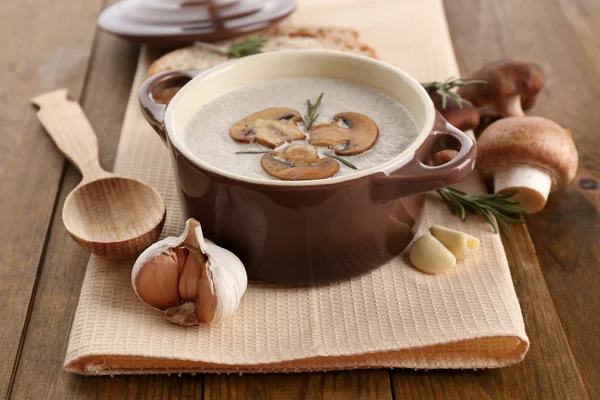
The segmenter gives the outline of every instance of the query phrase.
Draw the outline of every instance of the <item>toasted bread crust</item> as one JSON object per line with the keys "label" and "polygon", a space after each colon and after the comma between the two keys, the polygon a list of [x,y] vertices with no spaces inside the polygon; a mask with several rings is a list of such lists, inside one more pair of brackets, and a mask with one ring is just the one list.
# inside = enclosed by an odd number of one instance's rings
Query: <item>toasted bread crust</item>
{"label": "toasted bread crust", "polygon": [[[345,27],[293,26],[275,26],[257,33],[266,40],[264,52],[291,49],[324,49],[341,51],[364,55],[373,58],[377,58],[375,51],[368,45],[359,41],[359,35],[356,30]],[[149,76],[168,70],[183,69],[199,69],[213,67],[228,60],[228,57],[213,51],[196,46],[189,46],[168,53],[154,62],[151,66],[148,73]],[[234,40],[224,41],[216,44],[226,45],[246,39],[254,33]]]}

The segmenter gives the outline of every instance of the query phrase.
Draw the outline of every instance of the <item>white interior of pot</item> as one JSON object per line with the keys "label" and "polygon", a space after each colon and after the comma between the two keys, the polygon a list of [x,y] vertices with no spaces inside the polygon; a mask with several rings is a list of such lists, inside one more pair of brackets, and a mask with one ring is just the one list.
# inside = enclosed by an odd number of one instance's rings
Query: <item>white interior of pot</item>
{"label": "white interior of pot", "polygon": [[[434,107],[422,86],[407,74],[389,65],[377,60],[345,53],[320,50],[293,50],[267,53],[235,60],[210,69],[187,84],[170,102],[165,118],[165,123],[170,140],[184,155],[202,168],[237,179],[259,183],[288,186],[303,186],[321,184],[330,184],[346,180],[353,179],[379,171],[389,171],[393,165],[399,164],[417,149],[427,136],[433,125],[435,114]],[[286,77],[317,77],[347,80],[372,87],[394,98],[403,104],[413,116],[420,133],[410,147],[393,159],[377,167],[347,176],[336,177],[321,181],[269,181],[232,174],[215,168],[199,159],[183,146],[181,136],[188,121],[202,105],[225,93],[260,81]]]}

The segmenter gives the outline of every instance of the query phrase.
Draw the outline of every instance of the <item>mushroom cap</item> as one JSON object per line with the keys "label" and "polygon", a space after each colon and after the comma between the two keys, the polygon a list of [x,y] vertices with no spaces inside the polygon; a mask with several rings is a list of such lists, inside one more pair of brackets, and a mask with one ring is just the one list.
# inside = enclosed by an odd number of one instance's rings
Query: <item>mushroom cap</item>
{"label": "mushroom cap", "polygon": [[450,124],[462,131],[475,129],[480,124],[480,115],[476,107],[469,101],[465,99],[461,99],[461,103],[462,107],[460,107],[454,98],[447,96],[446,107],[442,108],[442,95],[436,91],[429,91],[429,95],[433,102],[436,109]]}
{"label": "mushroom cap", "polygon": [[328,178],[335,175],[339,170],[339,163],[331,158],[323,158],[319,157],[317,149],[311,145],[303,144],[294,144],[287,147],[281,152],[274,151],[264,154],[261,159],[261,166],[266,173],[279,179],[286,180],[312,180]]}
{"label": "mushroom cap", "polygon": [[494,171],[514,165],[527,165],[548,173],[551,177],[555,189],[564,186],[573,180],[577,171],[578,159],[577,150],[569,132],[556,123],[544,117],[531,116],[523,117],[510,117],[498,120],[486,128],[478,139],[477,168],[485,176],[493,175]]}
{"label": "mushroom cap", "polygon": [[302,140],[307,137],[296,124],[302,120],[301,114],[295,110],[288,108],[269,108],[252,114],[237,122],[231,127],[229,132],[231,137],[236,141],[244,143],[250,143],[255,141],[262,145],[272,148],[276,148],[290,141],[298,140]]}
{"label": "mushroom cap", "polygon": [[469,85],[460,87],[457,91],[460,96],[469,101],[474,105],[479,107],[495,103],[500,99],[518,95],[521,95],[521,105],[524,110],[533,107],[537,93],[545,86],[545,77],[542,69],[537,63],[513,59],[502,59],[488,63],[469,77],[469,79],[480,80],[485,80],[486,84],[476,85]]}
{"label": "mushroom cap", "polygon": [[[376,123],[370,118],[363,114],[352,112],[344,112],[334,115],[332,123],[322,124],[316,125],[311,129],[309,143],[316,146],[324,146],[334,149],[336,155],[356,155],[364,152],[373,147],[377,140],[379,135],[379,129]],[[341,122],[346,126],[339,126]]]}

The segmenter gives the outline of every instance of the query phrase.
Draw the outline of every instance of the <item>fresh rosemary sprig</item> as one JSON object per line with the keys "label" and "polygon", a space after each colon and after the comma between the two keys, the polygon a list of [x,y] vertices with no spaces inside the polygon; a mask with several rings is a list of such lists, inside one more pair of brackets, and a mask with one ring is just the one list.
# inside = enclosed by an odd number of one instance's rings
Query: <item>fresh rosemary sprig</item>
{"label": "fresh rosemary sprig", "polygon": [[303,117],[307,132],[309,132],[319,115],[317,112],[321,104],[322,99],[324,95],[322,92],[315,103],[316,104],[312,104],[310,100],[307,100],[307,112]]}
{"label": "fresh rosemary sprig", "polygon": [[201,42],[195,42],[196,46],[211,50],[232,58],[240,58],[260,53],[266,40],[262,39],[259,35],[257,35],[241,42],[226,46],[221,46],[209,43]]}
{"label": "fresh rosemary sprig", "polygon": [[515,207],[520,201],[508,200],[517,193],[515,192],[500,194],[468,194],[462,191],[449,187],[448,188],[438,189],[437,192],[447,204],[452,214],[459,214],[462,220],[465,221],[467,217],[467,212],[476,215],[478,211],[492,226],[495,233],[499,232],[498,223],[503,230],[509,231],[508,223],[523,223],[527,222],[520,216],[529,214],[529,212],[521,208]]}
{"label": "fresh rosemary sprig", "polygon": [[234,153],[236,154],[262,154],[271,152],[273,150],[268,150],[270,151],[238,151]]}
{"label": "fresh rosemary sprig", "polygon": [[439,92],[442,97],[442,108],[445,109],[447,104],[447,97],[449,96],[453,98],[457,104],[459,108],[462,108],[462,99],[460,95],[451,89],[469,85],[474,84],[483,84],[488,83],[484,80],[472,80],[464,78],[460,78],[454,79],[452,76],[443,82],[436,82],[438,81],[423,83],[420,84],[428,91],[431,92]]}
{"label": "fresh rosemary sprig", "polygon": [[355,165],[348,161],[344,159],[343,158],[331,153],[324,153],[323,155],[337,160],[341,162],[347,166],[355,170],[357,170],[357,168]]}
{"label": "fresh rosemary sprig", "polygon": [[256,35],[244,41],[230,45],[228,48],[227,55],[233,58],[240,58],[260,53],[262,52],[262,48],[266,40],[262,39],[259,35]]}

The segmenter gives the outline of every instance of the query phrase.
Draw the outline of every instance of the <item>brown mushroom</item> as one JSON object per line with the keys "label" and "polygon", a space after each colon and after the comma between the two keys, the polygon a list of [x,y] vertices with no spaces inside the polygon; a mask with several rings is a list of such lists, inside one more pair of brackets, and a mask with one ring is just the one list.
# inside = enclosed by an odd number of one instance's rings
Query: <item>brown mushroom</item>
{"label": "brown mushroom", "polygon": [[231,127],[229,132],[231,137],[236,141],[246,143],[251,143],[255,141],[262,145],[271,148],[275,148],[291,141],[306,139],[306,136],[296,124],[302,120],[301,114],[294,110],[289,108],[270,108],[255,113],[239,121]]}
{"label": "brown mushroom", "polygon": [[316,125],[311,129],[309,143],[316,146],[325,146],[333,149],[337,155],[354,155],[362,153],[370,149],[378,139],[379,129],[376,123],[371,119],[365,115],[353,112],[345,112],[334,115],[332,123]]}
{"label": "brown mushroom", "polygon": [[443,105],[442,95],[438,92],[427,91],[433,102],[435,108],[449,123],[461,131],[471,130],[476,129],[480,122],[480,116],[476,107],[469,101],[465,99],[460,99],[460,106],[454,98],[448,96],[446,102],[445,108],[441,106]]}
{"label": "brown mushroom", "polygon": [[485,176],[494,176],[494,193],[503,193],[516,192],[514,200],[520,201],[519,207],[523,208],[530,212],[540,211],[544,207],[551,188],[558,189],[563,187],[574,179],[577,170],[578,156],[576,148],[570,134],[558,124],[546,118],[534,116],[512,117],[498,120],[485,129],[478,140],[477,169]]}
{"label": "brown mushroom", "polygon": [[339,170],[339,163],[331,158],[320,158],[315,147],[305,144],[294,144],[287,147],[281,152],[270,152],[264,155],[261,159],[261,165],[264,171],[270,175],[283,180],[312,180],[328,178],[335,175]]}
{"label": "brown mushroom", "polygon": [[469,79],[485,80],[486,84],[478,85],[469,85],[459,88],[457,92],[462,97],[478,107],[482,116],[500,116],[504,117],[524,115],[523,111],[533,107],[536,95],[544,87],[545,81],[544,73],[540,66],[536,63],[512,59],[503,59],[487,64],[470,76]]}

